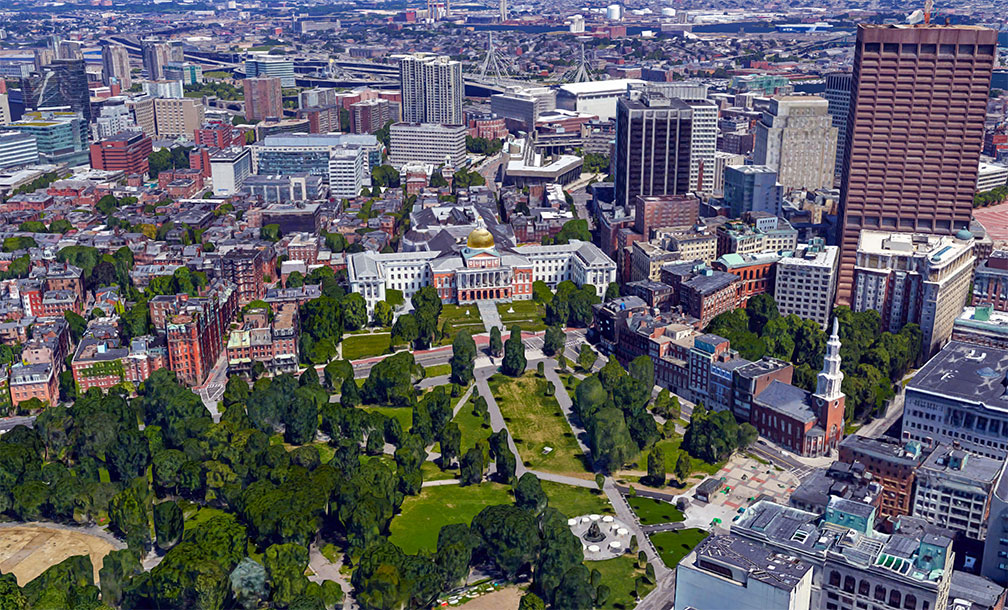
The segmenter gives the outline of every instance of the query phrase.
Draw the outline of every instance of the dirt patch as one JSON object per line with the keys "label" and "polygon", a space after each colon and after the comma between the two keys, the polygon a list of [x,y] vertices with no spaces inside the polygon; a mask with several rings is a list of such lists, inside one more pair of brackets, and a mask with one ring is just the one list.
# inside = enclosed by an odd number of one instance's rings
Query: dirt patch
{"label": "dirt patch", "polygon": [[0,573],[13,573],[19,585],[23,586],[38,576],[48,568],[72,556],[89,554],[93,565],[95,582],[98,582],[98,572],[102,565],[104,556],[114,549],[124,548],[103,537],[66,528],[32,524],[4,526],[0,530]]}
{"label": "dirt patch", "polygon": [[462,605],[466,610],[517,610],[522,596],[524,592],[517,587],[510,586],[485,595],[481,596]]}

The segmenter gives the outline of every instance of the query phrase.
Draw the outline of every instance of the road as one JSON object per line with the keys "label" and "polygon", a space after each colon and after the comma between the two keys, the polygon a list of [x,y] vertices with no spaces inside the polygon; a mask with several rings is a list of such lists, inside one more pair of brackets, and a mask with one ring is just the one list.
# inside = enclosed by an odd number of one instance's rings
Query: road
{"label": "road", "polygon": [[18,425],[24,425],[28,427],[33,427],[36,416],[13,416],[15,417],[0,418],[0,434],[6,433]]}

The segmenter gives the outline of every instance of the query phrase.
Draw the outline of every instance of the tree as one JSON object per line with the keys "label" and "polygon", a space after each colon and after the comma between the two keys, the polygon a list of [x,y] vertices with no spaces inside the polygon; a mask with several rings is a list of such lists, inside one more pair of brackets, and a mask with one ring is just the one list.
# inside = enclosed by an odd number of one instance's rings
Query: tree
{"label": "tree", "polygon": [[519,479],[514,491],[516,506],[529,511],[535,515],[539,515],[548,506],[548,499],[541,486],[539,479],[532,472],[526,472]]}
{"label": "tree", "polygon": [[503,504],[485,507],[472,520],[471,531],[480,541],[480,553],[494,563],[502,570],[507,578],[512,578],[535,559],[540,547],[540,540],[537,525],[532,513],[512,505]]}
{"label": "tree", "polygon": [[543,348],[543,353],[548,356],[552,356],[563,350],[566,340],[566,336],[563,330],[558,326],[548,326],[545,332]]}
{"label": "tree", "polygon": [[253,610],[259,607],[261,602],[265,601],[269,594],[266,569],[260,564],[249,557],[244,557],[234,569],[228,578],[232,595],[239,605],[245,610]]}
{"label": "tree", "polygon": [[469,568],[475,543],[467,525],[459,523],[444,525],[439,532],[434,560],[443,578],[443,586],[449,589],[454,587],[459,583],[465,580],[469,573]]}
{"label": "tree", "polygon": [[399,316],[396,320],[391,332],[391,340],[393,344],[402,342],[407,343],[411,343],[417,339],[419,335],[419,330],[415,316],[412,314],[405,314]]}
{"label": "tree", "polygon": [[353,377],[349,377],[344,379],[341,386],[340,404],[346,408],[355,408],[361,404],[361,399],[355,379]]}
{"label": "tree", "polygon": [[527,365],[527,361],[525,353],[525,346],[521,338],[521,331],[520,326],[516,325],[511,328],[510,335],[504,347],[505,353],[502,362],[501,370],[505,374],[514,377],[521,376],[525,371]]}
{"label": "tree", "polygon": [[557,368],[561,371],[567,371],[568,363],[567,359],[562,350],[556,355]]}
{"label": "tree", "polygon": [[496,357],[500,356],[503,346],[503,342],[500,328],[496,326],[491,327],[489,345],[491,354]]}
{"label": "tree", "polygon": [[687,481],[692,472],[692,467],[689,455],[685,451],[681,451],[675,465],[675,475],[678,482],[681,486],[686,484]]}
{"label": "tree", "polygon": [[86,330],[87,326],[87,321],[82,316],[72,311],[68,310],[64,312],[64,317],[69,325],[71,336],[74,342],[78,342]]}
{"label": "tree", "polygon": [[392,324],[394,313],[391,306],[385,301],[383,300],[376,303],[373,319],[373,325],[380,327],[387,327]]}
{"label": "tree", "polygon": [[295,270],[290,273],[287,278],[286,285],[287,288],[299,288],[304,286],[304,277],[300,271]]}
{"label": "tree", "polygon": [[586,343],[581,346],[578,357],[578,366],[586,373],[591,371],[599,355]]}
{"label": "tree", "polygon": [[616,299],[620,297],[620,291],[619,284],[615,282],[610,282],[607,287],[604,297],[604,301],[608,302],[609,301]]}
{"label": "tree", "polygon": [[746,308],[746,312],[749,319],[749,330],[758,333],[766,326],[766,324],[780,316],[775,302],[773,298],[770,294],[764,293],[755,296],[748,301]]}
{"label": "tree", "polygon": [[[142,573],[143,569],[134,551],[129,549],[112,550],[104,557],[102,567],[99,571],[99,578],[102,602],[111,607],[118,607],[122,600],[124,588],[129,584],[132,578]],[[3,596],[0,592],[0,607],[8,608],[3,602]]]}
{"label": "tree", "polygon": [[167,551],[181,540],[183,529],[183,517],[182,510],[175,501],[167,501],[154,505],[153,514],[157,545],[161,549]]}
{"label": "tree", "polygon": [[648,456],[647,465],[647,472],[648,484],[655,487],[664,487],[666,474],[665,467],[665,457],[663,449],[658,446],[654,446],[651,450]]}
{"label": "tree", "polygon": [[589,423],[589,443],[592,449],[592,454],[599,466],[606,472],[613,472],[620,469],[637,451],[636,444],[630,436],[623,413],[617,407],[604,407],[597,412]]}
{"label": "tree", "polygon": [[484,463],[483,452],[477,447],[471,448],[463,455],[460,466],[460,484],[464,486],[482,482],[484,470]]}
{"label": "tree", "polygon": [[260,237],[264,240],[274,242],[279,241],[281,235],[280,228],[278,224],[273,223],[262,226],[260,230]]}
{"label": "tree", "polygon": [[451,374],[451,382],[462,385],[467,385],[474,379],[474,364],[476,356],[476,344],[472,337],[468,332],[460,330],[457,333],[453,341],[452,348],[453,353],[450,360]]}
{"label": "tree", "polygon": [[342,300],[341,306],[345,329],[350,331],[357,330],[364,327],[367,322],[367,317],[366,304],[363,297],[357,293],[352,293]]}
{"label": "tree", "polygon": [[545,602],[534,593],[530,592],[526,592],[521,598],[519,605],[518,610],[546,610]]}
{"label": "tree", "polygon": [[462,436],[458,424],[454,422],[450,422],[441,429],[439,440],[441,455],[441,465],[442,469],[448,468],[453,461],[459,457],[461,449],[461,440]]}
{"label": "tree", "polygon": [[308,565],[309,557],[308,550],[299,544],[289,543],[272,545],[266,549],[263,559],[265,568],[269,576],[269,580],[272,585],[271,601],[277,606],[283,608],[287,607],[302,596],[308,582],[304,572]]}
{"label": "tree", "polygon": [[554,244],[567,244],[571,239],[575,239],[587,242],[591,242],[591,233],[590,233],[587,220],[579,219],[576,219],[565,222],[561,229],[554,238]]}

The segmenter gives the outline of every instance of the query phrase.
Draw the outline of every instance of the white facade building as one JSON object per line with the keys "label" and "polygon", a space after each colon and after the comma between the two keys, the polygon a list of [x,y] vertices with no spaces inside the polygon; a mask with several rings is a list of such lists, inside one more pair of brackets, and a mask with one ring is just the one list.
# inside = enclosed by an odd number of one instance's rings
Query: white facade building
{"label": "white facade building", "polygon": [[347,265],[351,291],[363,295],[370,315],[378,301],[385,300],[387,290],[400,290],[407,300],[418,290],[430,284],[436,288],[442,301],[450,303],[471,303],[479,301],[507,302],[532,299],[532,282],[543,281],[553,287],[561,281],[571,281],[580,286],[590,284],[594,286],[599,297],[603,296],[608,284],[616,279],[616,265],[595,244],[573,240],[569,244],[549,246],[518,246],[514,248],[498,248],[490,232],[480,226],[448,250],[389,253],[362,252],[349,255]]}
{"label": "white facade building", "polygon": [[820,238],[811,243],[798,247],[793,256],[781,258],[777,264],[774,295],[780,315],[796,314],[800,317],[815,321],[825,330],[829,322],[835,295],[839,257],[839,248],[835,246],[825,246]]}
{"label": "white facade building", "polygon": [[466,143],[467,128],[462,124],[404,123],[390,125],[390,163],[397,168],[407,163],[414,162],[430,163],[436,165],[449,164],[456,168],[462,167],[466,161]]}
{"label": "white facade building", "polygon": [[331,149],[329,155],[329,178],[330,192],[333,197],[344,199],[350,199],[358,196],[363,186],[370,183],[368,168],[367,151],[361,147],[346,146]]}
{"label": "white facade building", "polygon": [[810,561],[787,560],[770,549],[736,536],[715,534],[704,540],[676,566],[675,607],[702,610],[809,610],[811,601],[813,566]]}
{"label": "white facade building", "polygon": [[181,80],[160,80],[158,81],[144,81],[142,85],[144,93],[155,98],[165,98],[174,99],[183,98],[184,94],[183,84]]}
{"label": "white facade building", "polygon": [[39,162],[39,156],[36,138],[31,135],[15,131],[0,132],[0,169],[36,164]]}
{"label": "white facade building", "polygon": [[295,87],[294,63],[292,59],[281,57],[271,56],[267,54],[252,54],[245,60],[246,78],[265,77],[275,77],[280,78],[283,87]]}
{"label": "white facade building", "polygon": [[557,91],[556,107],[561,109],[597,115],[601,121],[614,119],[616,115],[616,108],[618,99],[627,97],[628,86],[641,86],[645,84],[641,79],[613,79],[609,80],[565,84],[560,86]]}
{"label": "white facade building", "polygon": [[974,266],[973,241],[970,231],[961,230],[955,237],[865,230],[861,232],[857,253],[852,309],[859,312],[873,309],[881,313],[882,331],[898,332],[907,323],[918,323],[923,334],[922,355],[930,357],[950,338],[955,320],[961,312],[971,285]]}
{"label": "white facade building", "polygon": [[716,186],[716,181],[714,177],[716,163],[715,158],[718,130],[718,107],[712,102],[704,100],[687,100],[692,109],[691,145],[690,164],[690,188],[698,193],[713,194]]}
{"label": "white facade building", "polygon": [[232,195],[241,190],[244,181],[251,173],[252,168],[251,151],[247,148],[234,147],[222,150],[210,157],[211,175],[214,195],[224,197]]}
{"label": "white facade building", "polygon": [[978,193],[987,191],[1004,186],[1008,183],[1008,167],[1002,165],[980,162],[978,170],[978,174],[976,190]]}

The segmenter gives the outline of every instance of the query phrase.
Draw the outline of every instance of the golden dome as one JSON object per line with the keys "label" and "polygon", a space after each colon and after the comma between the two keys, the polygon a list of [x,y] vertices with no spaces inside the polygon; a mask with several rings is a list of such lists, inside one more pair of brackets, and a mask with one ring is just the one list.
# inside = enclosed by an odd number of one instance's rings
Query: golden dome
{"label": "golden dome", "polygon": [[482,227],[478,227],[469,234],[467,241],[467,246],[472,249],[486,249],[493,248],[495,245],[492,234],[486,229]]}

